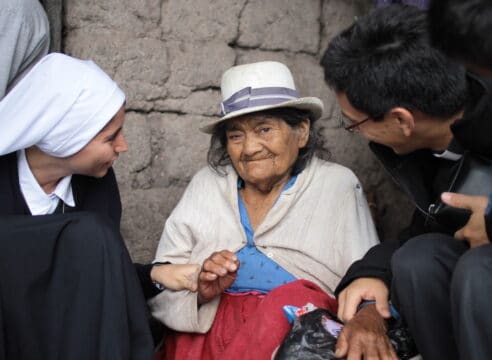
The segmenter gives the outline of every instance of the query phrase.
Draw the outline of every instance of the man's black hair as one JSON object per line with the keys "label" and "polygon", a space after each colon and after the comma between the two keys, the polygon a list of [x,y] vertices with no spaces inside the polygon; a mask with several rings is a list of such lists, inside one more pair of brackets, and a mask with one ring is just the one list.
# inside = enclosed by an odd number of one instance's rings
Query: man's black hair
{"label": "man's black hair", "polygon": [[487,68],[492,69],[492,0],[433,0],[429,9],[429,24],[431,36],[433,44],[452,57],[474,65]]}
{"label": "man's black hair", "polygon": [[426,12],[410,6],[400,5],[392,5],[387,7],[379,8],[359,20],[334,38],[329,45],[321,61],[325,74],[325,80],[336,92],[345,93],[349,101],[356,109],[369,115],[375,120],[381,119],[387,111],[395,107],[404,107],[411,111],[418,110],[428,115],[438,117],[449,117],[460,111],[464,106],[466,98],[466,87],[465,72],[463,68],[449,59],[430,45],[428,33]]}

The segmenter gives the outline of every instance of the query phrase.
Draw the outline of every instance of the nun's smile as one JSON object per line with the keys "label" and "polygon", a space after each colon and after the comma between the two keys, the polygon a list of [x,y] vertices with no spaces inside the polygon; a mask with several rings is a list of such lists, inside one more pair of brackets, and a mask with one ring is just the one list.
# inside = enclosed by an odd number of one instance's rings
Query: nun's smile
{"label": "nun's smile", "polygon": [[128,150],[128,146],[123,133],[123,126],[125,114],[123,105],[110,122],[83,148],[69,159],[74,173],[84,175],[91,176],[99,178],[104,176],[117,158],[119,154]]}

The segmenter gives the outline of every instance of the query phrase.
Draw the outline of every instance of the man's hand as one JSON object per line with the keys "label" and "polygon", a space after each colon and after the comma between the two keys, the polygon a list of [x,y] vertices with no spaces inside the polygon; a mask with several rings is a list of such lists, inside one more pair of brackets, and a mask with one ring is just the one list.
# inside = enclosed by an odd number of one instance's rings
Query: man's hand
{"label": "man's hand", "polygon": [[490,239],[488,237],[484,218],[486,209],[489,201],[489,198],[485,196],[472,196],[454,193],[449,193],[445,192],[440,196],[443,202],[453,207],[457,208],[470,210],[472,213],[468,222],[464,227],[460,229],[454,234],[455,238],[469,242],[471,248],[490,243]]}
{"label": "man's hand", "polygon": [[376,301],[375,306],[380,315],[384,318],[390,318],[391,316],[388,299],[389,293],[387,286],[382,280],[375,278],[360,278],[355,280],[341,292],[338,298],[339,305],[338,312],[338,317],[345,323],[349,322],[354,316],[360,303],[366,300],[372,300]]}
{"label": "man's hand", "polygon": [[345,357],[349,360],[374,360],[378,359],[391,360],[399,360],[389,339],[386,334],[387,329],[385,320],[380,315],[374,304],[370,304],[361,309],[344,327],[339,335],[336,347],[336,355],[338,358]]}
{"label": "man's hand", "polygon": [[237,271],[239,267],[239,261],[233,253],[227,250],[221,250],[223,251],[213,253],[211,256],[204,261],[203,265],[198,278],[198,303],[202,304],[210,301],[217,296],[223,293],[226,289],[230,287],[235,280],[237,275]]}

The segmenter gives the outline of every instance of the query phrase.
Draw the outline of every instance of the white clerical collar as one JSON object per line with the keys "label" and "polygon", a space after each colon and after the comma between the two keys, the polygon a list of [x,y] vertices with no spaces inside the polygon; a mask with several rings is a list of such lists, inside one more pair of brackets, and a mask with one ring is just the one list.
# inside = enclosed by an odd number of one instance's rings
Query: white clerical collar
{"label": "white clerical collar", "polygon": [[434,151],[433,155],[438,158],[441,158],[453,161],[458,161],[463,156],[464,150],[462,146],[453,138],[445,151],[439,153],[435,152]]}
{"label": "white clerical collar", "polygon": [[461,154],[455,153],[451,151],[447,150],[443,151],[445,152],[437,153],[433,153],[434,156],[438,158],[441,158],[449,160],[456,161],[460,159],[463,155]]}
{"label": "white clerical collar", "polygon": [[30,210],[32,215],[41,215],[52,214],[56,209],[60,199],[68,206],[74,207],[75,205],[71,184],[71,175],[65,177],[60,180],[52,193],[48,194],[45,193],[35,178],[28,164],[24,150],[17,151],[18,167],[19,182],[22,194]]}

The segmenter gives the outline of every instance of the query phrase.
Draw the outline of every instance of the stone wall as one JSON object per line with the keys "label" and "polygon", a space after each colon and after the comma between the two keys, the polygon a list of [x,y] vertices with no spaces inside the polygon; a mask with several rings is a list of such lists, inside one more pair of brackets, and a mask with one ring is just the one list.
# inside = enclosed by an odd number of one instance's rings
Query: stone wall
{"label": "stone wall", "polygon": [[63,9],[63,5],[62,0],[41,0],[41,4],[42,3],[47,13],[50,24],[51,35],[50,38],[50,52],[60,52],[62,45],[62,29]]}
{"label": "stone wall", "polygon": [[410,208],[407,204],[395,206],[403,199],[376,162],[363,140],[339,129],[333,116],[335,107],[334,97],[323,81],[323,72],[318,62],[330,38],[372,7],[370,0],[103,0],[64,0],[64,26],[63,49],[66,53],[82,58],[91,58],[99,64],[120,84],[127,94],[127,116],[125,131],[130,147],[129,152],[122,155],[115,167],[120,184],[124,212],[122,225],[124,237],[135,260],[148,262],[152,257],[166,219],[178,201],[191,177],[205,162],[209,137],[198,131],[198,127],[218,115],[220,96],[220,78],[223,71],[236,64],[265,60],[276,60],[286,63],[293,72],[300,94],[320,97],[326,105],[325,115],[318,125],[322,127],[334,160],[352,168],[360,178],[366,190],[376,194],[378,205],[378,219],[384,237],[391,238],[401,226],[401,220],[406,218]]}

